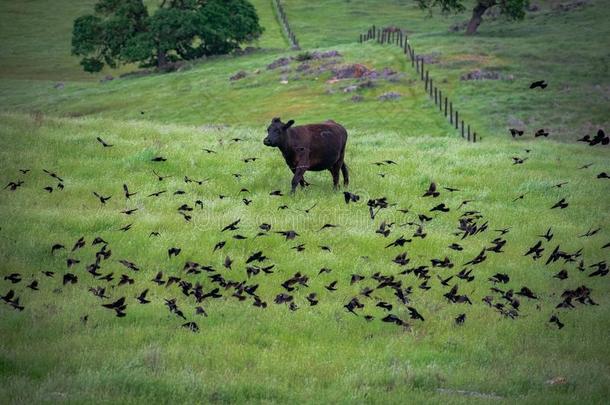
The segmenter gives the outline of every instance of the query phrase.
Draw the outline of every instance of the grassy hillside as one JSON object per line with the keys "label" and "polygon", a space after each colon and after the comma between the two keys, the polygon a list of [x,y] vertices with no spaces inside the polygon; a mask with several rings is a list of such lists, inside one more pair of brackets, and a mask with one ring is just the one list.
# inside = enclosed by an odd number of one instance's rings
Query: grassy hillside
{"label": "grassy hillside", "polygon": [[[434,127],[414,121],[412,111],[422,108],[428,110],[433,107],[425,98],[413,71],[398,48],[372,44],[362,47],[352,42],[372,23],[396,25],[407,29],[417,53],[436,57],[438,63],[426,65],[440,88],[452,99],[464,118],[484,137],[507,137],[509,128],[518,127],[530,134],[541,128],[549,129],[552,139],[569,142],[608,124],[608,64],[610,60],[606,38],[610,38],[606,21],[610,16],[603,2],[593,1],[586,6],[567,13],[554,10],[551,4],[544,3],[540,11],[529,14],[523,22],[485,21],[478,36],[468,38],[459,33],[449,33],[447,27],[451,21],[462,20],[466,15],[430,18],[410,3],[390,2],[378,8],[370,1],[337,1],[320,2],[316,7],[297,1],[285,3],[294,29],[305,47],[321,46],[344,53],[341,63],[361,63],[378,70],[389,67],[404,74],[404,80],[390,85],[384,83],[375,90],[362,90],[365,102],[357,104],[350,101],[352,94],[343,94],[341,90],[355,81],[345,81],[332,85],[324,84],[333,74],[307,75],[295,71],[299,64],[293,61],[287,73],[269,72],[264,67],[278,57],[298,54],[279,51],[278,47],[286,45],[269,3],[255,1],[266,31],[259,44],[268,50],[247,57],[218,59],[195,65],[189,72],[108,83],[66,81],[66,88],[57,90],[47,81],[12,80],[10,73],[0,81],[4,109],[27,111],[35,110],[67,116],[89,115],[193,124],[230,124],[261,125],[274,115],[290,115],[299,121],[325,119],[331,116],[351,127],[377,129],[400,128],[408,135],[425,133],[444,134],[451,132],[438,116]],[[460,76],[478,69],[498,72],[504,80],[462,81]],[[399,103],[380,103],[375,99],[384,91],[397,91],[405,96]],[[543,91],[528,89],[530,82],[540,79],[548,80],[550,86]],[[240,70],[245,70],[249,76],[242,81],[231,83],[228,78]],[[29,58],[45,56],[33,51],[23,61],[27,66]],[[244,98],[257,100],[245,107],[238,101]],[[65,62],[76,68],[76,60],[66,56]],[[10,69],[24,75],[28,75],[28,69]],[[142,108],[150,114],[137,116]],[[285,78],[289,82],[286,86],[278,83]],[[70,40],[64,32],[64,46]],[[416,114],[419,119],[430,114]],[[39,77],[35,70],[30,77]]]}
{"label": "grassy hillside", "polygon": [[[608,343],[610,289],[604,267],[610,257],[610,182],[599,174],[610,173],[608,146],[589,146],[574,140],[608,126],[608,10],[601,0],[566,14],[553,11],[554,2],[542,2],[542,10],[519,22],[486,21],[477,37],[466,38],[445,28],[467,15],[427,17],[409,1],[283,1],[298,39],[308,52],[338,51],[340,56],[301,61],[304,52],[289,52],[269,1],[253,0],[265,29],[259,51],[240,57],[219,57],[193,63],[180,72],[99,82],[104,73],[119,74],[135,67],[88,76],[68,53],[72,18],[90,10],[92,2],[0,1],[0,45],[4,64],[0,69],[0,182],[0,259],[0,385],[0,398],[7,403],[69,402],[286,403],[604,403],[610,394],[610,351]],[[361,198],[346,205],[343,193],[332,190],[329,172],[305,174],[312,186],[288,196],[290,174],[279,152],[261,144],[273,116],[305,123],[331,118],[345,125],[349,133],[346,161],[352,178],[348,190]],[[429,70],[484,141],[474,144],[461,140],[433,106],[399,48],[353,42],[372,23],[406,27],[416,51],[439,59]],[[458,77],[479,67],[514,77],[510,81],[461,81]],[[334,79],[337,72],[358,63],[380,75],[375,80]],[[587,286],[590,295],[571,301],[575,308],[557,308],[566,290]],[[366,201],[384,197],[389,204],[372,219]],[[480,232],[463,238],[457,226],[468,216]],[[101,306],[125,297],[125,318]],[[380,281],[392,278],[409,300],[406,304]],[[205,294],[217,288],[221,297],[196,300],[193,288],[198,282]],[[452,302],[445,296],[455,286],[472,304]],[[284,285],[296,272],[309,277],[305,285]],[[516,126],[527,130],[525,136],[513,141],[506,130]],[[538,260],[523,255],[539,241],[543,250]],[[538,78],[550,82],[544,92],[527,89]],[[280,293],[292,295],[294,307],[273,302]],[[382,321],[389,313],[410,324],[406,327]],[[422,197],[432,181],[438,185],[439,197]],[[295,58],[283,67],[266,68],[280,57]],[[549,139],[532,137],[540,126],[551,130]],[[513,294],[524,287],[533,290],[536,300]],[[245,263],[258,250],[268,257],[261,262]],[[355,297],[364,307],[348,312],[345,306]],[[252,266],[275,266],[269,272],[247,273]],[[88,273],[99,251],[99,276]],[[394,101],[378,99],[391,91],[402,95]],[[291,241],[276,232],[290,230],[299,234]],[[401,247],[387,246],[402,236],[409,240]],[[391,225],[387,237],[378,232],[383,222]],[[315,291],[319,303],[313,307],[306,297]],[[76,284],[62,282],[67,273],[77,276]],[[148,305],[135,300],[147,288]],[[409,307],[415,308],[425,320],[412,319]],[[165,303],[174,298],[182,317]],[[569,204],[564,209],[550,208],[563,199]],[[123,184],[137,194],[125,199]],[[239,218],[236,231],[222,229]],[[169,257],[170,248],[181,248],[179,256]],[[195,321],[198,333],[182,326]],[[152,282],[160,271],[165,285]],[[565,327],[548,322],[554,314]],[[256,308],[254,294],[267,305]],[[555,248],[564,258],[551,261]],[[189,273],[189,261],[202,265]],[[111,198],[102,204],[94,193]],[[228,80],[242,70],[244,79]],[[35,279],[39,290],[26,287]],[[81,237],[85,246],[72,249]],[[459,274],[470,269],[473,279]],[[447,212],[432,209],[443,203]],[[195,313],[200,305],[208,316]],[[97,137],[114,146],[103,147]],[[392,304],[390,311],[376,304]]]}
{"label": "grassy hillside", "polygon": [[[223,124],[264,128],[273,116],[289,117],[301,123],[331,118],[343,123],[349,128],[398,130],[409,136],[453,134],[449,124],[438,114],[425,96],[422,88],[400,52],[370,45],[365,47],[347,46],[339,48],[343,57],[306,62],[312,67],[308,72],[298,72],[299,61],[292,61],[286,73],[282,73],[283,68],[268,70],[266,66],[278,58],[278,54],[266,53],[237,58],[220,58],[197,66],[190,70],[172,75],[156,75],[135,80],[120,80],[107,83],[68,83],[64,89],[56,90],[46,85],[30,86],[25,93],[19,84],[7,91],[7,101],[20,110],[35,110],[50,114],[69,116],[84,116],[93,115],[109,118],[140,119],[196,125]],[[338,68],[358,61],[380,72],[386,67],[405,74],[395,74],[392,80],[379,79],[374,87],[346,93],[344,88],[362,82],[357,79],[347,79],[333,84],[326,82],[334,76],[330,70],[317,74],[318,68],[334,60]],[[402,94],[402,99],[382,102],[377,98],[390,90]],[[236,82],[228,79],[239,71],[247,71],[247,77]],[[363,96],[361,103],[350,100],[354,95]]]}
{"label": "grassy hillside", "polygon": [[[435,56],[437,63],[428,65],[431,75],[442,90],[452,98],[462,111],[491,133],[505,135],[507,127],[519,125],[533,132],[541,127],[548,128],[555,137],[564,140],[573,140],[574,136],[600,126],[610,126],[609,92],[610,86],[610,28],[606,22],[610,17],[610,10],[604,1],[593,0],[569,12],[558,10],[557,5],[570,1],[538,1],[539,10],[527,13],[526,18],[519,22],[507,22],[504,18],[485,19],[476,36],[467,38],[461,33],[450,32],[448,28],[455,23],[468,20],[470,7],[466,13],[443,17],[437,13],[433,18],[417,8],[413,1],[401,0],[378,2],[363,0],[330,0],[313,4],[304,0],[285,1],[291,25],[304,47],[330,46],[339,43],[353,42],[374,23],[379,27],[392,25],[406,30],[417,53]],[[512,76],[513,80],[460,81],[460,76],[477,69],[499,72],[504,77]],[[549,87],[543,92],[522,92],[531,82],[542,79],[549,81]]]}
{"label": "grassy hillside", "polygon": [[[116,75],[134,70],[136,66],[126,66],[118,70],[106,69],[100,73],[92,74],[82,71],[78,58],[71,55],[71,37],[73,21],[79,16],[92,13],[95,0],[72,1],[68,0],[26,0],[22,1],[0,0],[0,48],[2,52],[2,63],[0,67],[0,77],[4,81],[22,80],[27,81],[37,80],[50,81],[89,81],[98,80],[108,74]],[[251,45],[266,48],[284,48],[287,44],[277,23],[270,2],[265,0],[251,0],[257,10],[261,25],[267,29],[259,40]],[[151,11],[159,4],[160,0],[145,0]]]}
{"label": "grassy hillside", "polygon": [[[609,241],[608,181],[596,179],[596,174],[607,165],[606,151],[539,141],[514,145],[504,142],[472,145],[452,139],[406,138],[392,132],[352,132],[347,157],[353,181],[349,189],[362,197],[360,203],[345,205],[342,193],[332,193],[328,173],[308,174],[312,187],[293,196],[269,197],[271,190],[287,190],[289,176],[277,151],[263,147],[259,131],[244,129],[217,130],[98,119],[60,119],[3,114],[1,132],[4,181],[24,179],[22,188],[0,193],[2,273],[20,272],[25,280],[16,286],[2,280],[2,295],[14,288],[26,309],[21,313],[1,304],[3,339],[0,346],[1,396],[10,402],[37,402],[46,398],[72,401],[143,399],[215,402],[276,402],[361,401],[370,402],[439,401],[466,402],[472,400],[455,392],[439,393],[437,388],[472,391],[530,402],[601,402],[609,392],[606,333],[609,323],[607,277],[587,277],[594,270],[578,271],[575,263],[542,264],[557,243],[568,253],[581,249],[586,266],[608,258],[601,246]],[[182,294],[176,284],[167,288],[150,282],[158,271],[202,284],[206,293],[214,287],[207,272],[189,275],[182,269],[187,260],[209,265],[227,279],[259,284],[258,294],[268,305],[267,309],[253,308],[251,299],[242,302],[231,296],[233,289],[221,290],[225,298],[204,300],[200,305]],[[411,321],[411,331],[381,321],[387,312],[375,306],[377,299],[393,303],[397,315],[408,320],[407,308],[398,304],[390,289],[377,290],[370,298],[359,297],[366,306],[356,317],[342,308],[366,286],[375,287],[374,272],[392,275],[414,289],[408,304],[420,310],[426,321]],[[437,280],[454,275],[504,228],[510,228],[503,254],[489,252],[486,262],[473,267],[474,282],[457,282],[474,304],[450,304],[442,295],[450,290]],[[496,287],[518,291],[525,284],[539,296],[538,300],[521,299],[520,317],[512,320],[480,301],[494,284],[486,280],[498,272],[510,274],[510,283]],[[591,296],[600,306],[578,306],[575,310],[554,310],[563,291],[585,284],[593,290]],[[83,270],[98,249],[90,244],[97,235],[107,241],[113,256],[101,262],[101,274],[115,273],[113,282],[97,280]],[[459,217],[467,210],[479,210],[490,229],[461,241],[454,235]],[[297,311],[273,303],[282,282],[299,271],[311,281],[294,292]],[[400,235],[410,236],[416,229],[405,224],[420,213],[435,218],[424,228],[428,235],[400,248],[383,248]],[[417,288],[423,280],[399,272],[447,256],[457,266],[453,269],[431,267],[428,291]],[[265,265],[275,264],[274,274],[247,277],[244,263],[250,254],[260,249],[270,258]],[[200,325],[199,334],[179,328],[185,321],[165,310],[163,299],[176,298],[187,319]],[[550,226],[554,235],[539,262],[523,255]],[[394,205],[370,220],[365,200],[384,196]],[[127,296],[127,316],[121,319],[100,305]],[[431,181],[462,191],[450,193],[442,188],[440,198],[421,198]],[[49,194],[41,188],[56,183],[42,169],[57,172],[66,188]],[[375,232],[382,220],[396,223],[387,239]],[[394,257],[405,250],[412,261],[405,268],[391,262]],[[291,228],[301,235],[291,242],[273,232]],[[176,210],[183,203],[195,208],[188,223]],[[95,286],[105,287],[109,299],[101,300],[86,290]],[[152,304],[140,305],[133,298],[147,287]],[[63,273],[77,274],[78,284],[61,286]],[[566,326],[560,331],[546,322],[554,312]],[[88,246],[70,254],[71,245],[83,235]],[[263,221],[273,226],[267,236],[254,237]],[[132,286],[116,286],[121,273],[136,280]],[[563,211],[549,208],[565,196],[571,205]],[[222,227],[241,218],[238,232],[221,232]],[[316,291],[321,303],[311,308],[304,296]],[[447,214],[428,211],[442,201],[452,209]],[[568,385],[550,386],[544,382],[555,377],[566,377]],[[132,261],[142,269],[135,272],[122,267],[120,259]],[[121,184],[138,193],[128,201],[122,196]],[[576,237],[597,226],[603,230],[588,239]],[[178,257],[169,259],[166,251],[173,246],[183,249]],[[563,282],[552,276],[567,267],[570,277]],[[511,156],[529,156],[524,165],[512,165]],[[455,326],[454,318],[461,313],[468,314],[464,326]],[[194,315],[194,306],[203,305],[210,317]],[[184,183],[183,177],[209,180],[202,185]],[[40,281],[40,292],[24,288],[33,279]],[[376,166],[371,163],[391,158],[398,165]],[[105,149],[94,139],[98,135],[115,146]],[[59,242],[68,248],[51,255],[50,247]],[[75,268],[66,269],[66,258],[82,260]],[[91,193],[113,197],[103,206]],[[446,246],[458,241],[465,249],[457,253]],[[226,255],[234,261],[231,271],[222,267]],[[228,241],[222,250],[212,253],[219,240]],[[152,171],[173,177],[158,182]],[[350,286],[353,273],[367,277]],[[146,196],[161,189],[169,192],[157,198]],[[323,288],[337,279],[336,293]],[[168,159],[161,164],[149,161],[157,155]],[[54,279],[44,276],[40,270],[55,271]],[[332,273],[317,275],[321,267],[332,268]],[[340,227],[318,231],[327,222]],[[138,207],[130,217],[119,211]],[[245,235],[247,240],[233,240],[232,234]],[[134,226],[125,233],[118,229],[130,223]],[[362,319],[365,314],[375,316],[371,323]],[[215,150],[217,154],[205,154],[203,147]],[[589,169],[577,169],[585,163],[594,163]],[[302,253],[291,248],[304,243]],[[246,157],[260,158],[244,164]],[[526,199],[512,202],[521,193]],[[32,169],[24,176],[18,169]],[[552,186],[566,180],[561,189]]]}

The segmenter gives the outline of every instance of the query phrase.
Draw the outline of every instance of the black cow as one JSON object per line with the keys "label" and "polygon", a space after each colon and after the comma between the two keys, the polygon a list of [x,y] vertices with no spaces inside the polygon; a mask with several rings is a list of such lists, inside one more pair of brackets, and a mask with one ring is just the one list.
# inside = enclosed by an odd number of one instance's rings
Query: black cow
{"label": "black cow", "polygon": [[291,185],[293,194],[297,185],[305,186],[304,173],[308,170],[315,171],[328,170],[332,173],[334,189],[338,187],[340,170],[342,172],[345,186],[349,185],[349,176],[347,167],[344,161],[344,156],[347,139],[347,133],[344,127],[331,120],[318,124],[314,124],[292,127],[294,120],[290,120],[286,123],[282,123],[280,118],[274,118],[267,130],[268,134],[263,143],[267,146],[279,148],[286,162],[294,175]]}

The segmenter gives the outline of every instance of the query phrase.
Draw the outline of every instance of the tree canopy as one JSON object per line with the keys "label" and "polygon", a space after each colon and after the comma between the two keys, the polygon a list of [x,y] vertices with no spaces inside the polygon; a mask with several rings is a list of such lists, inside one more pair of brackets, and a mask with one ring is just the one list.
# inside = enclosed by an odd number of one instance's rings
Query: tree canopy
{"label": "tree canopy", "polygon": [[171,61],[188,60],[209,55],[226,54],[239,47],[240,43],[250,41],[259,37],[263,31],[253,5],[246,0],[164,0],[151,16],[142,0],[99,0],[95,5],[93,14],[79,17],[74,21],[72,37],[72,54],[82,57],[81,64],[86,72],[98,72],[106,65],[113,68],[122,63],[138,63],[142,66],[155,66],[164,70]]}
{"label": "tree canopy", "polygon": [[[504,15],[510,19],[516,20],[523,19],[525,15],[525,9],[529,4],[529,0],[476,0],[471,19],[466,30],[466,34],[471,35],[475,33],[482,21],[482,17],[486,10],[494,6],[498,6],[502,15]],[[464,5],[464,0],[416,0],[420,7],[423,9],[431,10],[435,8],[440,8],[442,12],[463,12],[466,8]]]}

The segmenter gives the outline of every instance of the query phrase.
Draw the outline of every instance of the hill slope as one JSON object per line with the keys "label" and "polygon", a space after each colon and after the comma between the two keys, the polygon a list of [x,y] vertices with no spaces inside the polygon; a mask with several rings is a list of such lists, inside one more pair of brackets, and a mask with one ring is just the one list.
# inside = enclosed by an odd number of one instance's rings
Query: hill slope
{"label": "hill slope", "polygon": [[[365,103],[357,105],[349,101],[351,95],[339,96],[341,89],[353,82],[325,86],[295,71],[299,63],[292,63],[289,73],[268,75],[264,67],[277,57],[297,54],[273,50],[237,59],[222,59],[197,65],[187,73],[102,84],[97,83],[79,84],[68,81],[65,89],[58,91],[48,82],[17,81],[4,77],[0,82],[4,109],[35,110],[64,115],[103,115],[137,119],[139,105],[151,112],[146,119],[194,124],[217,123],[263,125],[271,116],[291,114],[300,122],[325,119],[331,116],[357,128],[403,129],[406,135],[419,134],[422,126],[412,121],[414,111],[419,117],[427,116],[431,105],[417,88],[422,86],[398,49],[370,44],[364,48],[352,43],[371,24],[391,23],[406,29],[417,52],[439,61],[428,66],[437,84],[452,100],[463,116],[484,136],[508,136],[508,128],[518,127],[530,134],[541,128],[550,130],[551,139],[569,141],[608,125],[608,91],[610,84],[607,73],[610,56],[608,52],[608,10],[601,1],[592,1],[586,6],[568,13],[556,11],[546,4],[541,11],[530,13],[523,22],[485,21],[479,36],[468,38],[459,33],[449,33],[446,28],[450,21],[464,19],[464,14],[448,19],[441,18],[427,19],[421,11],[400,1],[386,3],[381,7],[374,2],[357,0],[349,3],[337,1],[324,2],[324,6],[309,7],[299,0],[285,3],[293,27],[304,46],[322,46],[345,53],[345,62],[366,64],[369,68],[389,67],[405,74],[406,81],[393,86],[381,86],[382,91],[398,91],[408,98],[387,113],[388,106],[373,100],[381,93],[364,91]],[[267,31],[260,43],[273,49],[284,41],[269,4],[256,2]],[[478,69],[496,72],[505,80],[462,81],[459,76]],[[543,91],[528,91],[529,83],[545,78],[550,86]],[[228,78],[243,68],[251,77],[237,83],[229,83]],[[437,117],[439,129],[433,133],[452,133]],[[319,76],[320,81],[332,78],[331,72]],[[289,79],[289,85],[280,85],[281,75]],[[365,120],[365,112],[380,119]],[[263,70],[260,78],[253,74],[258,69]],[[242,99],[257,101],[242,105]],[[328,98],[326,91],[336,92]]]}
{"label": "hill slope", "polygon": [[[284,1],[295,32],[311,53],[289,52],[269,1],[255,0],[265,31],[258,51],[244,56],[207,59],[171,74],[126,78],[103,82],[78,72],[78,61],[67,54],[71,19],[84,11],[66,0],[54,3],[52,17],[47,2],[0,2],[0,45],[10,51],[0,72],[0,169],[0,271],[0,398],[9,403],[55,402],[356,403],[604,403],[610,392],[609,346],[610,302],[607,267],[610,237],[609,170],[608,147],[573,142],[607,124],[607,49],[604,45],[608,12],[600,0],[567,14],[550,11],[552,3],[520,23],[485,22],[476,38],[447,33],[445,26],[466,16],[427,18],[408,1]],[[286,196],[291,175],[278,151],[262,146],[266,125],[274,115],[302,123],[332,118],[349,128],[346,160],[352,174],[348,190],[361,198],[347,205],[341,192],[333,192],[328,172],[305,174],[311,186]],[[369,23],[394,24],[407,28],[416,50],[440,61],[429,70],[484,139],[475,145],[461,140],[434,107],[398,48],[353,42]],[[466,82],[458,76],[477,68],[493,70],[514,80]],[[562,32],[568,33],[566,55],[582,59],[563,63],[560,46],[550,41]],[[542,77],[550,82],[545,91],[529,91],[529,82]],[[508,126],[522,126],[528,133],[515,141],[507,135]],[[104,306],[124,298],[124,317]],[[334,79],[354,70],[367,72],[366,78]],[[539,127],[550,128],[550,138],[534,138],[531,133]],[[439,196],[423,197],[433,181]],[[313,49],[339,56],[312,58]],[[378,97],[399,92],[399,99],[383,101]],[[291,230],[297,233],[293,240],[278,232]],[[540,257],[524,254],[537,245]],[[536,298],[520,296],[527,286]],[[243,70],[245,79],[228,79]],[[564,326],[549,322],[554,314]],[[370,212],[375,198],[381,207]],[[237,221],[235,230],[222,230]]]}
{"label": "hill slope", "polygon": [[[0,307],[3,338],[0,347],[0,394],[9,402],[36,402],[55,397],[73,401],[172,400],[182,402],[320,402],[341,401],[402,402],[470,402],[455,390],[498,395],[509,401],[601,403],[607,396],[608,374],[606,332],[610,323],[608,277],[588,277],[608,252],[600,247],[609,241],[608,181],[595,176],[608,163],[605,150],[543,142],[469,144],[457,139],[404,138],[397,134],[352,132],[346,158],[352,173],[351,191],[360,195],[362,201],[346,205],[342,193],[332,193],[328,173],[307,173],[312,187],[293,196],[269,197],[271,190],[286,190],[290,178],[278,152],[262,146],[259,132],[251,129],[211,129],[103,119],[56,119],[37,116],[1,115],[1,155],[5,182],[22,179],[25,183],[15,191],[0,192],[0,274],[21,273],[25,279],[16,285],[0,280],[1,295],[13,288],[25,309],[20,313],[4,303]],[[210,291],[215,287],[211,274],[259,286],[255,293],[268,305],[266,309],[252,307],[252,298],[237,299],[231,287],[219,288],[223,297],[195,303],[195,297],[182,295],[180,285],[157,285],[151,281],[159,271],[164,283],[171,275]],[[417,309],[426,321],[412,320],[389,288],[374,290],[369,299],[359,292],[379,285],[374,275],[379,272],[413,288],[408,305]],[[534,301],[520,296],[519,316],[513,320],[481,301],[489,294],[495,303],[507,302],[489,288],[518,291],[526,285],[538,296]],[[576,310],[556,309],[562,292],[585,284],[598,306],[576,304]],[[466,211],[479,212],[489,229],[461,240],[453,234]],[[84,269],[100,248],[89,244],[100,236],[113,254],[100,262],[100,274],[115,274],[110,282],[92,276]],[[284,289],[281,284],[298,272],[310,280],[290,293],[298,308],[272,302]],[[558,244],[563,252],[581,252],[586,271],[577,271],[578,263],[544,263]],[[269,258],[259,265],[274,265],[272,272],[246,275],[246,258],[259,249]],[[537,262],[523,255],[550,226],[554,236]],[[501,253],[488,252],[483,264],[464,266],[499,236],[507,242]],[[371,220],[365,200],[384,196],[391,205]],[[121,319],[100,305],[126,296],[127,316]],[[473,305],[451,303],[444,297],[455,283]],[[412,237],[420,213],[435,219],[424,225],[425,238]],[[390,313],[410,322],[410,330],[380,320]],[[365,306],[354,315],[343,308],[356,295]],[[439,185],[440,198],[420,197],[433,180]],[[167,311],[164,300],[173,298],[187,320]],[[427,265],[430,290],[419,288],[426,279],[412,270]],[[42,169],[58,173],[66,187],[61,191]],[[384,248],[402,234],[413,240],[402,247]],[[387,238],[375,232],[382,221],[394,223]],[[430,260],[448,257],[454,268],[432,267]],[[495,273],[510,275],[507,285],[487,281]],[[408,252],[409,265],[401,266],[391,261],[401,252]],[[193,333],[180,327],[186,320],[197,322],[201,332]],[[187,274],[188,262],[196,262],[211,269]],[[464,267],[473,269],[471,283],[455,276]],[[140,305],[134,298],[147,288],[150,304]],[[568,385],[550,386],[544,382],[555,377],[567,378]],[[293,229],[300,235],[290,241],[275,232]],[[77,275],[78,283],[62,285],[62,276],[68,273]],[[565,325],[561,331],[547,321],[555,313]],[[188,222],[177,210],[183,203],[192,208]],[[127,200],[122,196],[122,183],[138,194]],[[88,288],[104,287],[106,299],[95,297]],[[256,236],[263,221],[273,228],[264,236]],[[446,213],[429,210],[443,201],[451,211]],[[133,285],[117,285],[122,273],[135,281]],[[569,207],[562,210],[549,208],[564,197]],[[312,308],[305,296],[316,292],[319,304]],[[39,292],[24,288],[32,279],[39,280]],[[529,157],[523,165],[512,165],[511,156]],[[240,218],[237,232],[220,231]],[[381,300],[394,305],[390,312],[374,305]],[[95,139],[99,134],[114,147],[103,148]],[[453,319],[465,312],[465,325],[456,327]],[[92,191],[112,198],[102,206]],[[562,281],[553,276],[567,268],[569,279]],[[140,270],[128,270],[119,260],[133,262]],[[601,226],[601,230],[592,237],[576,237]],[[86,247],[69,252],[81,236]],[[171,247],[182,249],[178,257],[167,257]],[[51,245],[58,243],[67,246],[51,255]],[[195,306],[203,306],[208,316],[195,315]],[[67,258],[81,260],[74,267],[66,268]],[[397,165],[373,165],[382,160],[393,160]],[[226,256],[233,261],[231,270],[223,267]],[[154,156],[165,156],[167,162],[150,162]],[[214,253],[214,246],[224,239],[226,246]],[[337,292],[323,288],[337,280]],[[41,269],[55,272],[53,279],[42,275]],[[447,247],[454,242],[463,247],[461,252]],[[183,182],[185,175],[204,184]],[[366,278],[353,284],[353,273]],[[154,173],[171,177],[159,182]],[[339,226],[320,231],[325,223]],[[438,280],[453,277],[445,287]],[[159,198],[148,195],[167,189]],[[589,169],[577,169],[585,163],[593,163]],[[137,208],[130,216],[120,211]],[[451,193],[440,186],[460,189]],[[494,230],[508,228],[505,236]],[[24,176],[17,169],[32,169]]]}

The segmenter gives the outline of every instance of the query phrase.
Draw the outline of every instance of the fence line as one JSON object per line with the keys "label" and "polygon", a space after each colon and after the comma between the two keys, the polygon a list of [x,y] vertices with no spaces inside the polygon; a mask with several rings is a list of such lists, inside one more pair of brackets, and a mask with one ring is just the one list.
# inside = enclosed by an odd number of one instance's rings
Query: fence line
{"label": "fence line", "polygon": [[447,96],[443,96],[443,91],[435,86],[435,80],[429,75],[429,71],[425,68],[425,64],[424,60],[421,56],[416,54],[408,39],[408,37],[402,30],[394,28],[388,28],[380,29],[373,25],[367,32],[359,35],[359,43],[363,43],[373,39],[380,44],[394,44],[401,47],[404,54],[411,60],[411,65],[415,70],[417,75],[424,84],[424,89],[426,93],[434,103],[449,121],[450,125],[461,134],[462,137],[468,141],[476,142],[481,139],[470,125],[460,118],[461,115]]}
{"label": "fence line", "polygon": [[286,14],[280,0],[272,0],[278,19],[289,42],[292,49],[299,50],[300,48],[298,41],[295,34],[290,27]]}

